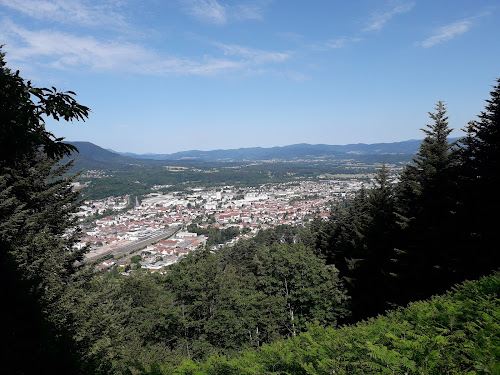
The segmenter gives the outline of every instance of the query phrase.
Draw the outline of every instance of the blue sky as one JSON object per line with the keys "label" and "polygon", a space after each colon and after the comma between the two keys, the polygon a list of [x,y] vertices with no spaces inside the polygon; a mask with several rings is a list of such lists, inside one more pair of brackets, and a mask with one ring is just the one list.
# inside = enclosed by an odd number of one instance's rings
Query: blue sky
{"label": "blue sky", "polygon": [[429,123],[428,113],[439,99],[445,101],[455,135],[482,110],[494,80],[500,76],[500,3],[496,0],[386,0],[309,0],[108,0],[0,0],[0,39],[9,67],[39,86],[51,86],[76,92],[80,103],[89,106],[92,112],[87,122],[70,124],[48,123],[48,129],[68,140],[89,141],[118,151],[166,153],[194,149],[205,150],[260,146],[267,147],[299,143],[334,144],[392,142],[424,137],[420,129]]}

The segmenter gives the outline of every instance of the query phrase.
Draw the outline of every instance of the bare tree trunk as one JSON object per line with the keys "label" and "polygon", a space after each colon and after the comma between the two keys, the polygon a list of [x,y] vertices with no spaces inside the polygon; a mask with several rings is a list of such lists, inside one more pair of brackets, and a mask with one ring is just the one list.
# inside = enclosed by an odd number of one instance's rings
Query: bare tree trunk
{"label": "bare tree trunk", "polygon": [[287,279],[286,278],[284,279],[285,285],[285,290],[287,299],[287,303],[289,311],[290,316],[290,320],[292,324],[292,329],[291,331],[293,336],[296,336],[295,324],[294,319],[294,314],[293,310],[289,301],[289,292],[288,288]]}

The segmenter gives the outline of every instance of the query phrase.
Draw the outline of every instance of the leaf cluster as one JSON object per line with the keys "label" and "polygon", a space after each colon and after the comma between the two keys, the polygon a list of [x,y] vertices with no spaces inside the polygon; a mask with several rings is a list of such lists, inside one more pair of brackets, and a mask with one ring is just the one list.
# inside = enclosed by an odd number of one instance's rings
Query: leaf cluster
{"label": "leaf cluster", "polygon": [[75,99],[76,94],[72,91],[60,92],[55,88],[35,88],[30,81],[26,81],[20,76],[19,71],[13,72],[7,68],[4,60],[5,54],[0,51],[0,116],[1,120],[0,141],[0,163],[4,166],[7,160],[14,162],[41,148],[42,152],[50,158],[58,158],[76,151],[75,147],[66,143],[45,128],[45,118],[52,118],[58,121],[61,119],[65,121],[84,120],[88,117],[90,109],[78,103]]}

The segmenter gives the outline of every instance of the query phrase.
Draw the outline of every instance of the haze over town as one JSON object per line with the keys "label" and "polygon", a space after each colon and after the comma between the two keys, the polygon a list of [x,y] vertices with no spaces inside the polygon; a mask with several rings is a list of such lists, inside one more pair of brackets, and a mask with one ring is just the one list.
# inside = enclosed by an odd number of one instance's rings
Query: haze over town
{"label": "haze over town", "polygon": [[353,2],[252,0],[229,2],[217,0],[178,0],[165,2],[53,0],[0,0],[0,38],[10,69],[18,70],[38,86],[50,86],[77,92],[79,102],[91,108],[92,112],[87,122],[68,125],[48,122],[49,130],[72,141],[89,141],[118,151],[168,153],[194,149],[207,150],[257,146],[268,147],[299,143],[332,144],[392,142],[423,137],[419,129],[429,122],[427,114],[438,100],[446,101],[454,136],[482,110],[486,93],[498,73],[499,57],[498,3],[490,1],[357,1]]}

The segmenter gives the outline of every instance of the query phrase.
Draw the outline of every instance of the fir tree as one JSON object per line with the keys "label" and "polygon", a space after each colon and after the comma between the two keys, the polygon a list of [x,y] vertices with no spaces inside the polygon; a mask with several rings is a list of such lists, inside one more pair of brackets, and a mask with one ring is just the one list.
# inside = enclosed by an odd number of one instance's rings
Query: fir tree
{"label": "fir tree", "polygon": [[453,247],[450,240],[457,229],[453,227],[456,205],[456,187],[454,173],[457,161],[455,143],[448,143],[448,137],[452,130],[448,126],[445,103],[439,101],[435,108],[436,112],[428,114],[434,122],[422,130],[426,135],[415,158],[402,172],[397,195],[397,211],[401,228],[397,249],[397,266],[394,271],[399,276],[398,284],[401,288],[396,299],[402,303],[412,300],[425,298],[448,287],[454,280],[449,276],[454,272],[450,265],[450,259],[453,255]]}
{"label": "fir tree", "polygon": [[349,293],[352,299],[351,307],[352,311],[351,321],[356,321],[382,313],[389,307],[390,291],[392,282],[391,271],[394,254],[396,225],[394,188],[389,179],[389,172],[385,164],[379,171],[375,179],[375,187],[368,190],[355,199],[363,201],[353,206],[354,217],[363,218],[357,220],[358,224],[355,232],[357,240],[345,256],[347,264],[347,274],[349,281]]}
{"label": "fir tree", "polygon": [[426,135],[413,162],[404,168],[398,188],[398,212],[401,229],[397,251],[398,255],[397,273],[399,277],[398,284],[401,288],[396,299],[403,303],[409,300],[421,299],[442,291],[454,283],[453,268],[450,263],[454,253],[452,238],[455,233],[456,189],[454,174],[457,163],[456,144],[447,141],[452,130],[448,126],[445,103],[439,101],[435,108],[436,112],[428,114],[434,122],[423,129]]}
{"label": "fir tree", "polygon": [[[375,179],[375,187],[369,191],[368,200],[368,206],[370,222],[365,231],[366,252],[364,256],[366,260],[357,286],[360,308],[354,312],[360,319],[382,313],[388,308],[391,297],[393,279],[391,275],[395,255],[394,250],[398,227],[395,212],[395,200],[394,185],[389,179],[389,171],[385,165],[380,170]],[[352,295],[353,301],[356,295]]]}

